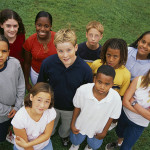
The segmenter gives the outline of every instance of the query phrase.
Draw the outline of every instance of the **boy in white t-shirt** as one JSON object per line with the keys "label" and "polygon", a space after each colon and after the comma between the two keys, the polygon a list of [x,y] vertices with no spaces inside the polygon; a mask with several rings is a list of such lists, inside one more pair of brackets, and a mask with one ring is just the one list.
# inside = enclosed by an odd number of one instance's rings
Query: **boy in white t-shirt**
{"label": "boy in white t-shirt", "polygon": [[78,150],[80,145],[85,139],[87,136],[87,141],[88,145],[84,149],[87,150],[94,149],[94,150],[98,149],[101,145],[103,141],[104,137],[105,137],[113,119],[118,119],[121,113],[122,104],[120,96],[116,91],[112,89],[114,77],[115,77],[115,73],[114,69],[110,66],[106,65],[102,65],[97,71],[97,73],[94,79],[94,83],[90,83],[83,85],[78,88],[76,93],[73,99],[73,103],[75,107],[74,110],[71,124],[71,128],[70,139],[72,143],[72,145],[69,150]]}

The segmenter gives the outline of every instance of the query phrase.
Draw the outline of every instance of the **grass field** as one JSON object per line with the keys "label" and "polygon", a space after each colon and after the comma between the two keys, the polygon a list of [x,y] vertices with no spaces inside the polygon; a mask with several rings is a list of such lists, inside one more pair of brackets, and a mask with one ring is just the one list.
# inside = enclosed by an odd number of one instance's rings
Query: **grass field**
{"label": "grass field", "polygon": [[[75,30],[78,38],[78,44],[86,40],[85,35],[85,27],[88,22],[92,20],[96,20],[101,22],[104,26],[104,33],[103,38],[100,43],[102,44],[108,39],[113,37],[122,38],[129,44],[135,40],[140,35],[144,32],[150,29],[150,0],[0,0],[0,10],[7,8],[15,10],[22,18],[25,26],[26,32],[26,39],[35,32],[34,20],[37,13],[42,10],[47,11],[51,13],[53,17],[53,26],[52,30],[57,31],[61,28],[71,27]],[[150,150],[150,126],[144,132],[132,150]],[[59,139],[57,132],[52,138],[54,150],[66,150],[69,148],[63,148],[61,144],[60,137]],[[114,130],[109,132],[104,141],[102,147],[99,149],[104,150],[106,143],[116,140],[116,136]],[[6,142],[0,144],[0,150],[12,150],[12,145]],[[82,143],[80,150],[83,150],[86,143]]]}

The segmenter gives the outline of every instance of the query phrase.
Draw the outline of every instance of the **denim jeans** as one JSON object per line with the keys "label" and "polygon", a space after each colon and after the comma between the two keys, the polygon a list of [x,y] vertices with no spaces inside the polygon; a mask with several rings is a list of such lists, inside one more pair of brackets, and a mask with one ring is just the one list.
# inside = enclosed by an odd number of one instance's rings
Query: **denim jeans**
{"label": "denim jeans", "polygon": [[138,125],[129,120],[123,110],[122,111],[121,115],[118,121],[118,124],[116,128],[116,133],[119,138],[124,138],[123,142],[120,148],[120,150],[131,150],[132,147],[136,142],[141,135],[144,129],[144,127]]}
{"label": "denim jeans", "polygon": [[80,134],[73,134],[71,130],[70,135],[70,141],[71,141],[73,145],[80,145],[85,139],[87,136],[87,142],[90,147],[94,150],[97,150],[102,144],[103,140],[99,140],[94,137],[93,138],[89,138],[87,135],[83,135],[79,133]]}
{"label": "denim jeans", "polygon": [[[48,144],[49,145],[47,145],[41,150],[53,150],[51,139]],[[18,150],[16,146],[14,144],[13,150]]]}

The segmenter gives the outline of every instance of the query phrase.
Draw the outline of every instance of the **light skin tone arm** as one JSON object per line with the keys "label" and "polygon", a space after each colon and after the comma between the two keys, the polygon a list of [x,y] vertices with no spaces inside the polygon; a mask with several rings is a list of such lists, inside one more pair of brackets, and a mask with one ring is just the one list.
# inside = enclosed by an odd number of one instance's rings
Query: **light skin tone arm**
{"label": "light skin tone arm", "polygon": [[25,55],[24,64],[24,72],[25,78],[26,88],[28,92],[29,92],[32,87],[30,83],[29,82],[30,71],[31,65],[32,56],[31,53],[25,50],[24,51]]}
{"label": "light skin tone arm", "polygon": [[[24,139],[25,142],[28,142],[27,133],[26,135],[26,130],[24,129],[18,129],[14,127],[13,128],[15,135],[21,137],[23,139]],[[28,147],[30,148],[26,148],[25,150],[34,150],[33,147]]]}
{"label": "light skin tone arm", "polygon": [[75,124],[76,120],[80,113],[81,109],[80,108],[76,108],[75,106],[73,113],[71,124],[71,129],[74,134],[78,134],[80,130],[76,129]]}
{"label": "light skin tone arm", "polygon": [[150,121],[150,112],[148,108],[148,110],[144,108],[137,103],[138,104],[136,104],[133,106],[136,111],[142,116],[148,120]]}
{"label": "light skin tone arm", "polygon": [[13,109],[9,112],[8,117],[9,118],[13,118],[16,113],[16,110],[12,108]]}
{"label": "light skin tone arm", "polygon": [[136,77],[131,83],[129,87],[126,91],[123,98],[123,106],[130,110],[131,111],[138,114],[138,113],[131,105],[131,101],[135,100],[134,99],[133,96],[136,90],[137,83],[138,79],[138,77]]}
{"label": "light skin tone arm", "polygon": [[29,148],[33,146],[41,143],[44,142],[50,138],[53,128],[54,124],[54,120],[52,121],[48,124],[47,125],[43,134],[42,134],[38,137],[37,138],[30,142],[29,142],[24,138],[22,136],[18,136],[17,134],[17,138],[15,140],[17,145],[21,146],[22,147],[27,149],[28,150],[27,148]]}
{"label": "light skin tone arm", "polygon": [[110,126],[113,120],[114,119],[110,118],[109,119],[106,124],[102,132],[103,133],[96,133],[95,138],[99,139],[100,140],[105,138],[103,137],[105,137]]}

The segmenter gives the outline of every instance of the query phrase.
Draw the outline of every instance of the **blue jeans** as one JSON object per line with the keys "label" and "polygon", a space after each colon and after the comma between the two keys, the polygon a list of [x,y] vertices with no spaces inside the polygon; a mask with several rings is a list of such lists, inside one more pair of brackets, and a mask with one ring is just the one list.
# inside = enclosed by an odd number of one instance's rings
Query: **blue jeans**
{"label": "blue jeans", "polygon": [[85,139],[87,136],[87,142],[90,147],[94,150],[97,150],[102,144],[103,140],[99,140],[94,137],[93,138],[89,138],[87,135],[83,135],[79,133],[80,134],[73,134],[71,130],[70,135],[70,141],[71,141],[73,145],[80,145]]}
{"label": "blue jeans", "polygon": [[[41,150],[53,150],[51,139],[48,144],[49,145],[47,145]],[[16,146],[14,144],[13,150],[18,150]]]}
{"label": "blue jeans", "polygon": [[118,124],[116,128],[116,133],[119,138],[124,138],[123,142],[120,148],[120,150],[131,150],[132,147],[136,142],[141,135],[144,129],[144,127],[138,125],[129,120],[123,110],[122,111],[121,115],[118,121]]}

